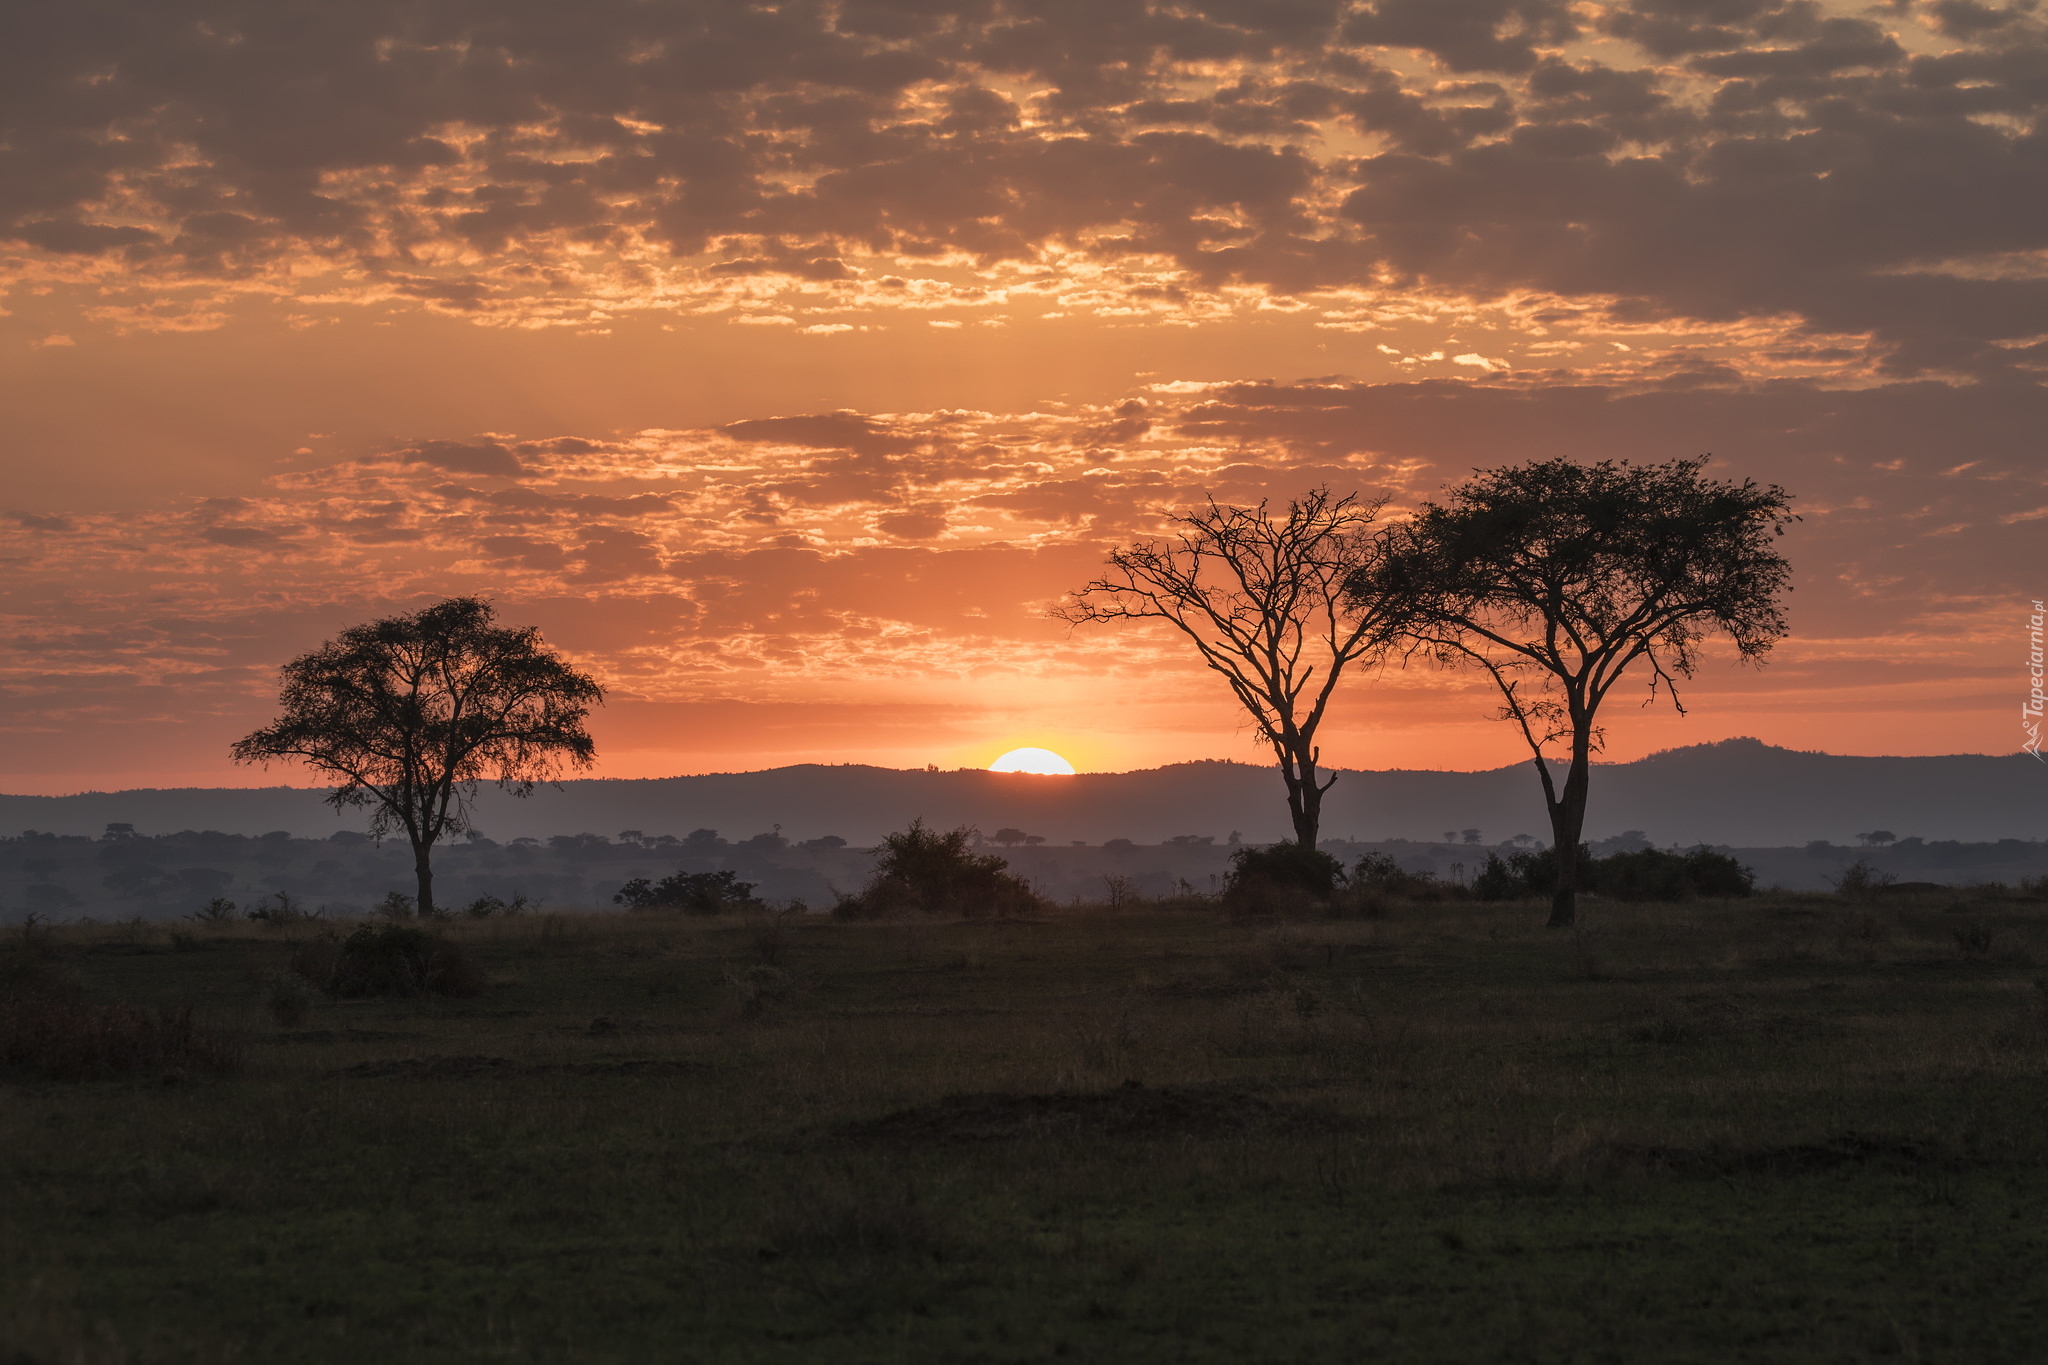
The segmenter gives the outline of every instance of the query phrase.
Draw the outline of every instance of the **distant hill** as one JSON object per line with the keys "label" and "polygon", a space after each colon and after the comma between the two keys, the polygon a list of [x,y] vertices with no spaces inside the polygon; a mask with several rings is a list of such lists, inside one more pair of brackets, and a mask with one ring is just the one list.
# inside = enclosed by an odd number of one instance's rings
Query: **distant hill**
{"label": "distant hill", "polygon": [[[1056,844],[1124,838],[1147,844],[1186,834],[1271,842],[1288,834],[1278,775],[1261,766],[1199,761],[1143,771],[1054,778],[972,771],[905,771],[862,766],[801,765],[756,772],[635,780],[575,780],[520,801],[489,790],[481,802],[479,825],[497,840],[587,831],[685,835],[700,827],[741,838],[779,826],[791,840],[835,833],[861,846],[921,815],[931,824],[1020,829]],[[1704,842],[1749,847],[1787,846],[1822,839],[1844,842],[1877,827],[1928,840],[2040,839],[2048,832],[2048,767],[2027,756],[1850,757],[1777,748],[1749,738],[1664,751],[1633,762],[1601,765],[1594,778],[1587,834],[1592,840],[1637,829],[1659,844]],[[1447,831],[1477,828],[1488,844],[1522,833],[1549,838],[1536,776],[1527,763],[1485,772],[1345,771],[1325,801],[1325,838],[1434,840]],[[321,802],[322,790],[282,788],[156,789],[59,797],[0,796],[0,830],[97,835],[109,822],[127,822],[146,834],[207,828],[245,835],[280,829],[308,838],[365,826],[361,813],[338,816]]]}

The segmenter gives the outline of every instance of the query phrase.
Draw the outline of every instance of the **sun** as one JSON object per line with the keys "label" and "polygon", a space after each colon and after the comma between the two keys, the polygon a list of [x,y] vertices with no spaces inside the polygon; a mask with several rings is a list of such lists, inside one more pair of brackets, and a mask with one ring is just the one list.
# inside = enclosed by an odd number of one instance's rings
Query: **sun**
{"label": "sun", "polygon": [[1024,773],[1046,775],[1074,775],[1075,770],[1069,762],[1056,753],[1043,748],[1025,747],[1006,752],[989,765],[988,771]]}

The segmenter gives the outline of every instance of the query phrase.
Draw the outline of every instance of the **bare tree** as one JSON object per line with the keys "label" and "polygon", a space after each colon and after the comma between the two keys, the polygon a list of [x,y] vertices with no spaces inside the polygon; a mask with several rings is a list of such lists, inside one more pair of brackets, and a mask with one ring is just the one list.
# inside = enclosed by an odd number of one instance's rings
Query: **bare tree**
{"label": "bare tree", "polygon": [[519,797],[569,767],[587,767],[595,757],[595,745],[582,724],[590,706],[603,700],[599,684],[565,664],[531,628],[498,628],[487,600],[460,596],[415,612],[358,625],[282,668],[281,718],[235,743],[230,752],[238,763],[298,760],[341,781],[326,800],[337,809],[370,806],[372,832],[380,837],[401,829],[413,848],[420,914],[434,913],[430,854],[437,840],[469,830],[471,805],[480,782],[490,780]]}
{"label": "bare tree", "polygon": [[[1550,925],[1572,925],[1591,759],[1603,744],[1597,710],[1626,672],[1640,664],[1648,673],[1648,706],[1662,690],[1683,714],[1674,679],[1691,676],[1706,636],[1725,633],[1745,662],[1760,662],[1786,628],[1778,598],[1789,589],[1790,567],[1774,544],[1793,517],[1783,488],[1705,479],[1705,457],[1650,466],[1607,461],[1585,466],[1559,459],[1485,471],[1451,490],[1446,504],[1425,503],[1411,521],[1393,531],[1385,555],[1353,575],[1347,592],[1361,605],[1397,599],[1407,603],[1406,639],[1448,664],[1473,663],[1487,671],[1505,699],[1500,716],[1515,723],[1533,754],[1550,816],[1558,867]],[[1568,745],[1563,786],[1556,785],[1544,749]]]}
{"label": "bare tree", "polygon": [[1362,597],[1348,607],[1342,595],[1346,578],[1371,568],[1379,551],[1372,527],[1384,500],[1363,503],[1320,487],[1289,503],[1284,517],[1272,513],[1264,500],[1255,507],[1208,505],[1173,517],[1170,539],[1135,544],[1111,553],[1108,573],[1080,589],[1054,615],[1071,623],[1159,620],[1182,632],[1207,667],[1223,677],[1279,763],[1297,843],[1311,851],[1317,842],[1322,798],[1336,776],[1321,777],[1317,732],[1345,667],[1385,645],[1400,616],[1394,604]]}

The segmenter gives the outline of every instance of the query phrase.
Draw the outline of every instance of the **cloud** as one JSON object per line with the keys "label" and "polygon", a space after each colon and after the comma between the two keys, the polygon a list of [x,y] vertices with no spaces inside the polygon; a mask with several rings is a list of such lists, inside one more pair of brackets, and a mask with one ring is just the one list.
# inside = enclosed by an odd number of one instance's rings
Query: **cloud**
{"label": "cloud", "polygon": [[203,529],[200,533],[202,539],[210,543],[235,548],[251,549],[268,547],[278,544],[281,538],[277,532],[267,528],[252,526],[214,526]]}
{"label": "cloud", "polygon": [[909,442],[880,428],[869,418],[851,411],[819,415],[750,419],[730,424],[722,429],[724,434],[745,442],[765,442],[824,450],[841,449],[863,454],[898,453],[910,449]]}
{"label": "cloud", "polygon": [[[1130,699],[1116,724],[1143,728],[1216,699],[1173,641],[1147,632],[1069,632],[1045,613],[1116,545],[1158,534],[1165,514],[1211,494],[1225,501],[1283,500],[1316,483],[1389,498],[1397,517],[1474,469],[1547,456],[1660,460],[1712,452],[1717,473],[1784,484],[1804,518],[1785,542],[1797,572],[1792,637],[1756,679],[1708,678],[1703,714],[1769,714],[1787,743],[1828,693],[1841,737],[1904,708],[1968,712],[2009,682],[2013,602],[2030,599],[2036,510],[2048,502],[2037,450],[2048,401],[2038,386],[1912,382],[1849,389],[1704,371],[1623,382],[1539,381],[1522,372],[1397,383],[1150,382],[1142,396],[1048,412],[823,413],[615,437],[484,435],[449,447],[517,452],[519,485],[480,487],[425,461],[340,462],[275,476],[262,489],[129,512],[15,513],[0,529],[0,608],[11,622],[0,677],[14,726],[80,735],[164,715],[234,729],[259,723],[270,669],[346,624],[462,591],[490,594],[509,618],[535,622],[625,699],[685,707],[739,700],[766,704],[1011,705],[1089,712],[1105,694]],[[1449,724],[1486,707],[1417,675],[1372,693],[1377,725]],[[1119,430],[1137,434],[1105,464],[1100,437]],[[1980,733],[1952,715],[1942,736]]]}
{"label": "cloud", "polygon": [[481,439],[469,442],[442,440],[423,441],[394,451],[392,456],[403,463],[425,465],[450,472],[490,476],[516,477],[524,470],[520,458],[500,441]]}
{"label": "cloud", "polygon": [[267,294],[319,312],[355,306],[429,310],[492,326],[599,328],[632,311],[698,311],[803,334],[849,333],[863,311],[973,305],[994,322],[1044,309],[1200,324],[1292,299],[1354,310],[1362,297],[1464,307],[1542,296],[1565,305],[1522,320],[1531,335],[1656,321],[1758,364],[1755,328],[1851,349],[1890,372],[2037,376],[2048,355],[2035,334],[2047,303],[2048,179],[2036,150],[2048,27],[2033,9],[1954,0],[1872,16],[1802,0],[1625,0],[1594,6],[1556,0],[1134,1],[1078,17],[1006,0],[949,9],[896,0],[834,6],[669,8],[608,1],[578,8],[572,39],[558,13],[456,0],[322,6],[301,25],[258,24],[227,0],[117,1],[86,26],[62,0],[26,0],[17,42],[0,65],[16,94],[0,132],[0,233],[16,245],[0,268],[15,289],[78,289],[95,325],[126,329],[230,326],[232,301]]}
{"label": "cloud", "polygon": [[891,536],[908,541],[932,540],[943,534],[948,524],[946,509],[940,504],[924,504],[916,507],[883,513],[876,518],[876,528]]}

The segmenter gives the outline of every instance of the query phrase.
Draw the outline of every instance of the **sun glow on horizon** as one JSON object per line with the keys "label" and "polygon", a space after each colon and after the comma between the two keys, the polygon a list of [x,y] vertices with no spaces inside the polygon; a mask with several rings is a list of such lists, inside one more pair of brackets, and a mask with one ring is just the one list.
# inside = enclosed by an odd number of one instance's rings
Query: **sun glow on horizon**
{"label": "sun glow on horizon", "polygon": [[988,772],[1025,773],[1041,775],[1075,775],[1075,768],[1057,753],[1043,748],[1025,747],[1006,752],[989,765]]}

